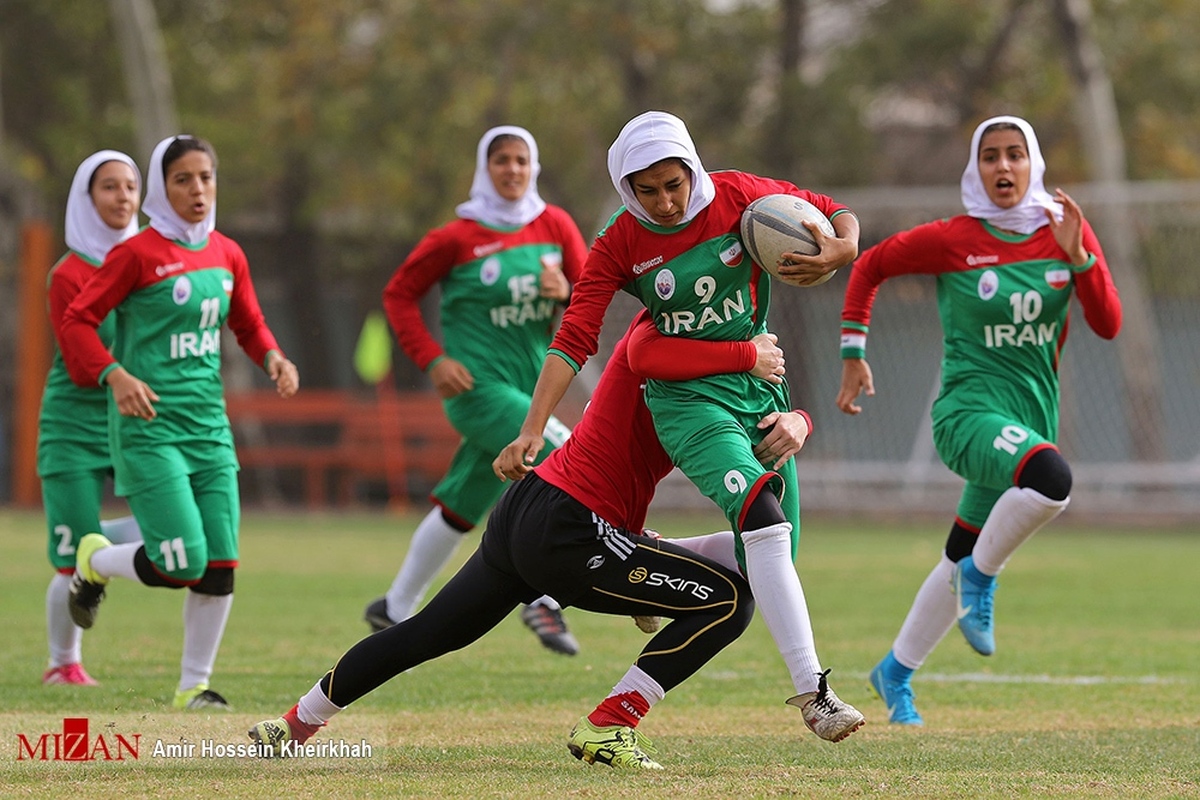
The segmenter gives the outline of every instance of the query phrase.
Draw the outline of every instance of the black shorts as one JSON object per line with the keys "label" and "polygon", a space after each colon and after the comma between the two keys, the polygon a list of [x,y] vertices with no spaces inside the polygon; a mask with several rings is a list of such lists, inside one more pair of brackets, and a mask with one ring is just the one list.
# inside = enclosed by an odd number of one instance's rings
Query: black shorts
{"label": "black shorts", "polygon": [[489,567],[518,577],[532,589],[530,600],[547,593],[564,606],[575,606],[599,612],[673,617],[713,603],[741,602],[750,596],[748,586],[741,576],[716,563],[669,542],[621,529],[608,523],[565,492],[532,473],[506,491],[491,515],[479,549]]}

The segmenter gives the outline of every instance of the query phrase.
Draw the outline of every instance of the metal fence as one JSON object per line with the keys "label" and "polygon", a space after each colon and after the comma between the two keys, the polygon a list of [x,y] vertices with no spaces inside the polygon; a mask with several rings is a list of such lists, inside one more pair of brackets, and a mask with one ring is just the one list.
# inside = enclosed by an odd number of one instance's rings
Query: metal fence
{"label": "metal fence", "polygon": [[[1200,271],[1195,263],[1200,247],[1200,183],[1135,183],[1065,187],[1080,201],[1104,245],[1125,305],[1126,327],[1115,342],[1102,341],[1088,330],[1077,307],[1063,362],[1060,443],[1073,468],[1076,488],[1071,513],[1138,520],[1173,516],[1200,521]],[[841,369],[838,348],[840,312],[846,274],[814,290],[783,289],[774,293],[771,323],[787,353],[793,397],[814,415],[818,431],[798,459],[805,511],[950,514],[962,482],[939,463],[932,444],[928,411],[937,390],[941,338],[932,278],[905,278],[887,282],[876,301],[869,353],[878,392],[858,417],[843,416],[834,405]],[[377,306],[385,280],[406,250],[395,243],[321,232],[312,246],[317,263],[298,292],[289,252],[269,225],[241,226],[233,219],[222,227],[247,248],[266,316],[283,343],[317,342],[320,346],[287,344],[313,385],[345,387],[356,384],[351,355],[365,314]],[[959,212],[958,187],[828,190],[855,209],[863,223],[863,246],[918,223]],[[0,361],[11,366],[23,325],[14,312],[16,242],[13,218],[0,217]],[[10,499],[14,370],[0,370],[0,500]],[[600,354],[573,388],[575,405],[581,405],[612,343],[636,309],[635,301],[621,295],[610,310]],[[677,472],[660,487],[657,508],[710,507]],[[265,380],[246,365],[236,347],[226,348],[230,387],[249,388]],[[428,388],[425,378],[398,355],[396,381],[402,389]]]}

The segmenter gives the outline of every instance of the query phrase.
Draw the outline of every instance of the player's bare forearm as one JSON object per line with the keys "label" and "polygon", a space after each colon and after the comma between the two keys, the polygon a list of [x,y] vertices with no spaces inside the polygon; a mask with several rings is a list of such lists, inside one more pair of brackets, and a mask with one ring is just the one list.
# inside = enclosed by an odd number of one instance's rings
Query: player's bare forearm
{"label": "player's bare forearm", "polygon": [[548,355],[532,396],[531,406],[517,438],[503,449],[493,462],[493,471],[500,480],[519,480],[527,474],[544,444],[543,432],[555,408],[573,379],[575,373],[571,365],[556,355]]}

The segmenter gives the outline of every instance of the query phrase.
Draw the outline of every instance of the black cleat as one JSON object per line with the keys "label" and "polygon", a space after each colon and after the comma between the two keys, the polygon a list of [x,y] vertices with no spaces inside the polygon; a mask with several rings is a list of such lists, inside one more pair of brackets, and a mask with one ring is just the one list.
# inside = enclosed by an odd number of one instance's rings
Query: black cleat
{"label": "black cleat", "polygon": [[366,608],[364,614],[364,619],[371,628],[373,632],[378,632],[393,626],[397,623],[389,618],[387,611],[387,607],[386,598],[381,597],[371,602]]}
{"label": "black cleat", "polygon": [[522,621],[534,632],[545,647],[557,653],[573,656],[579,652],[578,642],[568,630],[560,610],[550,608],[542,603],[528,605],[523,608],[521,614]]}

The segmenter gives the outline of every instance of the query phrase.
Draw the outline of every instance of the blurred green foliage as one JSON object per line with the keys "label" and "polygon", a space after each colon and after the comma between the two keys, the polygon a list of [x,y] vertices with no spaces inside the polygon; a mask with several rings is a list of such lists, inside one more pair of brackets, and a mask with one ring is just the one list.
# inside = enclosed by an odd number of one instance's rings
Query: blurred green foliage
{"label": "blurred green foliage", "polygon": [[[477,138],[489,126],[508,122],[530,128],[542,148],[542,195],[570,210],[590,235],[616,204],[605,166],[606,149],[626,119],[648,108],[666,109],[686,118],[709,168],[738,167],[816,187],[947,182],[962,168],[956,156],[977,120],[994,112],[1029,116],[1039,130],[1055,180],[1067,183],[1088,178],[1088,154],[1080,147],[1070,75],[1048,3],[975,0],[871,0],[807,3],[800,75],[779,80],[780,8],[769,0],[614,0],[608,3],[535,0],[155,0],[182,126],[213,141],[222,159],[221,213],[265,217],[277,225],[411,241],[449,217],[468,190]],[[50,209],[58,209],[77,162],[101,146],[133,151],[134,126],[108,4],[97,0],[0,0],[0,159],[41,190]],[[1114,83],[1132,179],[1200,177],[1200,4],[1186,0],[1093,0],[1096,31]],[[786,107],[785,134],[772,126]],[[131,153],[144,167],[149,153]]]}

